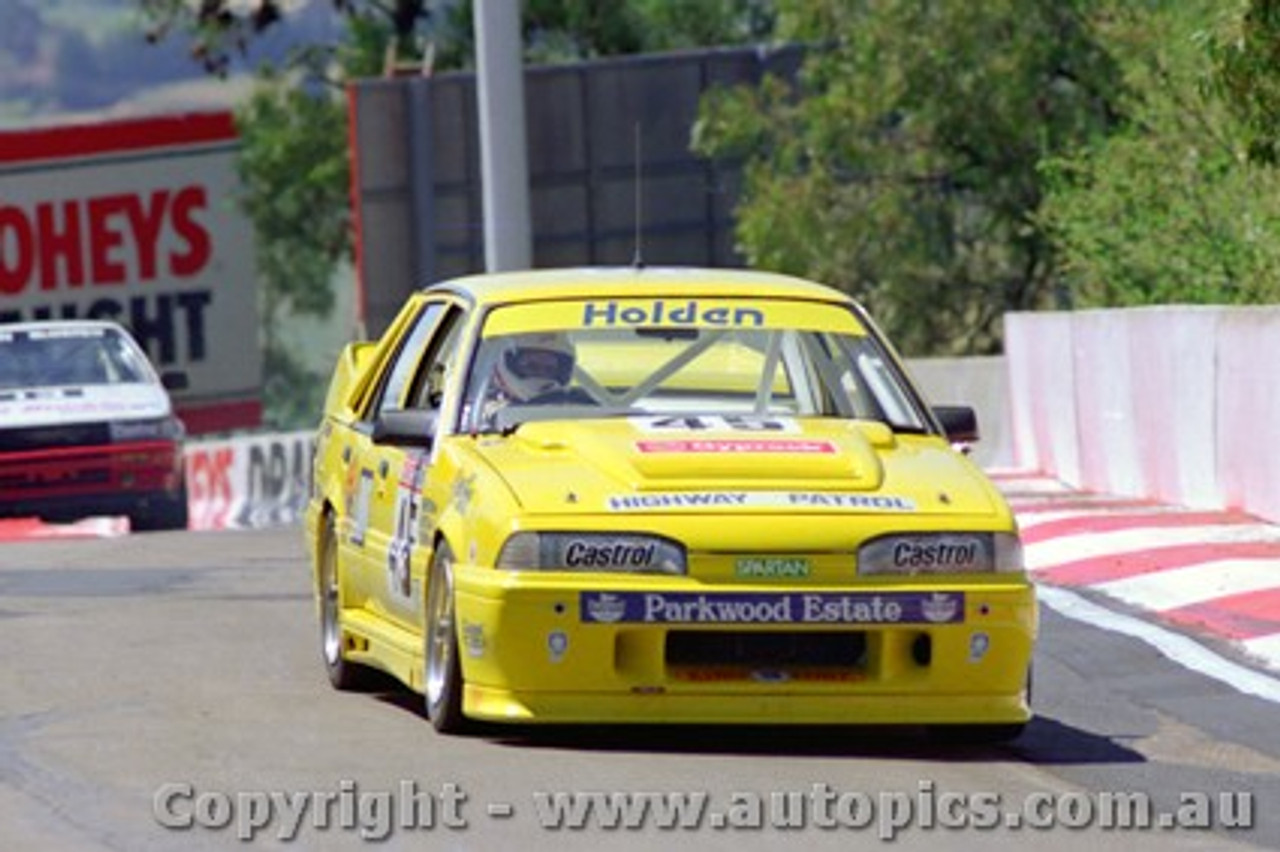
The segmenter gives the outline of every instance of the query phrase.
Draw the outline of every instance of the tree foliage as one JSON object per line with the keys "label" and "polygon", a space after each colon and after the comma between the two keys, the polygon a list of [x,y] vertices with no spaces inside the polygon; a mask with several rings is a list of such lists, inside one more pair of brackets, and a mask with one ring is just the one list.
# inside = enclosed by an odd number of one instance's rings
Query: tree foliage
{"label": "tree foliage", "polygon": [[[136,0],[146,25],[149,41],[158,42],[176,34],[190,39],[191,55],[211,73],[226,75],[238,57],[246,55],[252,42],[273,29],[288,25],[287,0],[199,0],[198,4],[183,0]],[[431,0],[330,0],[335,12],[345,18],[350,26],[368,32],[371,27],[385,34],[403,56],[413,55],[420,47],[420,40],[434,22]],[[311,47],[322,54],[338,46],[317,43]]]}
{"label": "tree foliage", "polygon": [[1053,187],[1041,220],[1051,231],[1060,249],[1061,271],[1079,306],[1102,306],[1172,303],[1255,303],[1280,297],[1280,186],[1271,167],[1274,128],[1258,122],[1280,67],[1254,66],[1255,96],[1247,93],[1237,55],[1225,56],[1213,46],[1234,23],[1214,0],[1179,0],[1136,8],[1120,2],[1099,25],[1100,35],[1122,67],[1128,93],[1122,105],[1128,121],[1110,136],[1046,164],[1045,172]]}
{"label": "tree foliage", "polygon": [[1251,161],[1272,166],[1280,165],[1280,0],[1247,0],[1243,5],[1243,14],[1231,14],[1209,42],[1210,53],[1215,65],[1214,90],[1224,98],[1228,108],[1241,121]]}
{"label": "tree foliage", "polygon": [[704,102],[694,146],[711,156],[746,156],[744,199],[738,211],[740,245],[752,265],[811,276],[843,288],[865,302],[905,350],[918,354],[992,352],[999,347],[1001,318],[1006,310],[1050,306],[1054,297],[1052,245],[1036,218],[1046,187],[1039,163],[1106,131],[1114,120],[1114,66],[1095,42],[1085,21],[1093,0],[989,0],[983,3],[921,3],[916,0],[779,0],[778,38],[809,46],[796,89],[772,79],[757,89],[715,93]]}
{"label": "tree foliage", "polygon": [[345,114],[340,100],[292,85],[285,77],[265,71],[248,102],[237,111],[242,143],[238,166],[243,192],[240,203],[253,224],[259,280],[267,421],[275,427],[295,427],[306,409],[319,403],[318,392],[307,393],[307,388],[319,388],[322,382],[300,380],[305,370],[280,339],[279,331],[287,316],[329,316],[334,299],[330,282],[339,263],[350,254]]}

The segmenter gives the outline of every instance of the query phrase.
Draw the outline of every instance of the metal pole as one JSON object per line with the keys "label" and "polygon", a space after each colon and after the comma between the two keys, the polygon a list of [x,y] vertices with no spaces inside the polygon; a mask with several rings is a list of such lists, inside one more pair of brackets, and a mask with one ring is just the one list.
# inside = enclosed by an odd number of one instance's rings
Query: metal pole
{"label": "metal pole", "polygon": [[486,270],[492,272],[530,268],[532,258],[520,13],[518,0],[474,0],[473,17],[477,55],[477,94],[480,135],[482,193]]}

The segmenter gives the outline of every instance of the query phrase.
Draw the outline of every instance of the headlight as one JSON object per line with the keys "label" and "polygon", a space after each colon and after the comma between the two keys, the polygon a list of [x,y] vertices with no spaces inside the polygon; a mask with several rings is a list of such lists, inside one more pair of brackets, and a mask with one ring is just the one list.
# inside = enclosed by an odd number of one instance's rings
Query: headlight
{"label": "headlight", "polygon": [[498,569],[530,571],[534,570],[682,575],[686,573],[686,558],[684,548],[676,542],[656,536],[624,534],[556,532],[520,532],[512,535],[505,543],[497,561]]}
{"label": "headlight", "polygon": [[1021,541],[1017,535],[1008,533],[927,533],[885,536],[865,543],[858,551],[858,574],[863,575],[923,575],[977,573],[1021,573],[1024,569]]}
{"label": "headlight", "polygon": [[144,420],[108,422],[110,439],[114,442],[157,440],[175,440],[183,438],[184,430],[181,422],[174,416]]}

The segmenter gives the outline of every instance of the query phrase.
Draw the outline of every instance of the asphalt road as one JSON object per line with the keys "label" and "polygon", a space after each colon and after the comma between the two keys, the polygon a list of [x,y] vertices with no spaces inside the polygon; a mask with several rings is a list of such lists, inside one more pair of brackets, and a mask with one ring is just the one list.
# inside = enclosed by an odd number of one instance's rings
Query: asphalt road
{"label": "asphalt road", "polygon": [[[815,849],[874,849],[892,835],[894,848],[1150,850],[1280,848],[1280,706],[1241,695],[1172,664],[1143,644],[1045,613],[1036,673],[1037,718],[1021,739],[1005,747],[940,746],[912,729],[638,729],[492,730],[469,739],[437,736],[419,711],[419,698],[394,688],[344,695],[330,689],[319,661],[316,622],[298,529],[251,532],[165,533],[100,540],[0,544],[0,848],[17,850],[352,849],[375,844],[380,849],[777,849],[784,843]],[[686,828],[660,829],[651,810],[646,828],[553,828],[555,803],[581,808],[591,792],[627,794],[656,808],[706,795],[707,813]],[[1137,800],[1189,827],[1127,829]],[[1223,822],[1251,821],[1252,829],[1224,827]]]}

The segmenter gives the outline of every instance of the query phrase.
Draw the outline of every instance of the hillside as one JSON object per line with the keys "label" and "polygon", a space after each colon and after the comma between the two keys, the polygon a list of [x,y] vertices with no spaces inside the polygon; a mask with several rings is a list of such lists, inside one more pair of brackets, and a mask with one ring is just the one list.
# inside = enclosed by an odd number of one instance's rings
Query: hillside
{"label": "hillside", "polygon": [[329,2],[302,3],[285,25],[252,46],[250,55],[238,59],[232,74],[225,81],[210,77],[190,55],[186,38],[179,32],[155,45],[146,42],[137,0],[3,0],[0,16],[0,128],[46,124],[90,116],[124,115],[229,106],[244,93],[249,70],[266,61],[281,62],[294,45],[330,39],[336,23]]}

